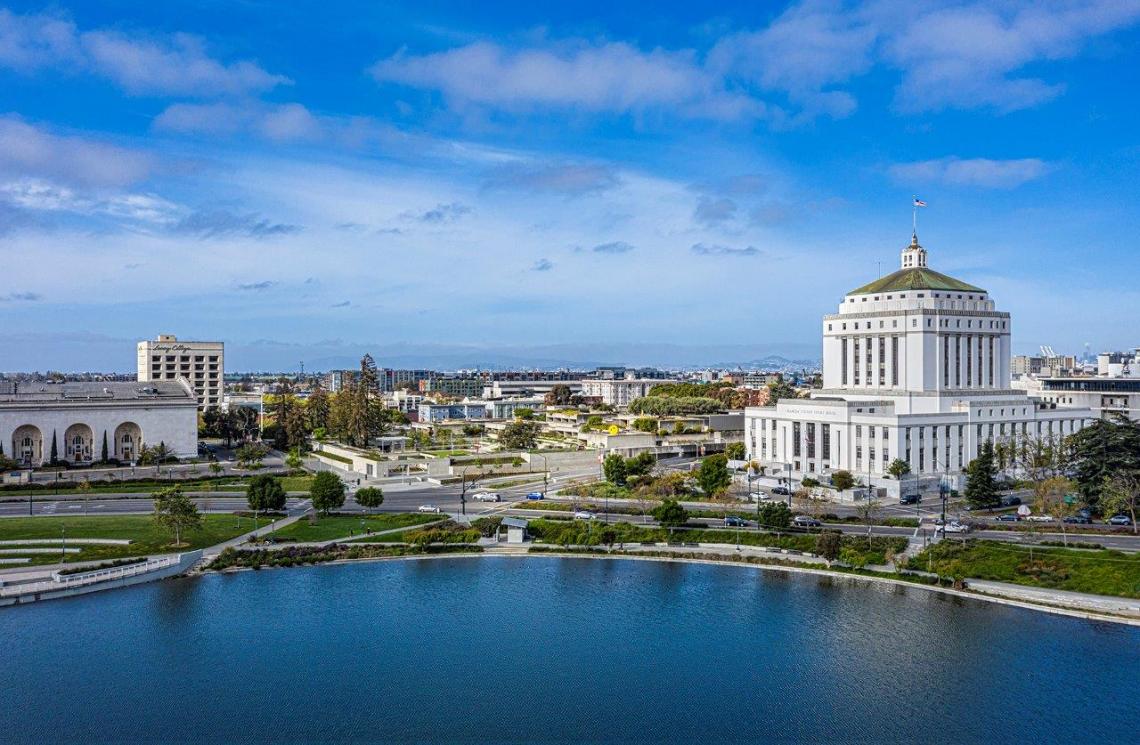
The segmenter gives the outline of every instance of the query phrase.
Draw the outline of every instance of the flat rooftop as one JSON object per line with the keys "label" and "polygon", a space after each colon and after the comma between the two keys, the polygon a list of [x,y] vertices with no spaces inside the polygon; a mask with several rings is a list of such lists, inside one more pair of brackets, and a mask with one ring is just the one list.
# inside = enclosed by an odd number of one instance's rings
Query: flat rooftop
{"label": "flat rooftop", "polygon": [[0,402],[26,403],[31,402],[96,401],[187,400],[196,403],[196,396],[181,383],[176,381],[136,382],[71,382],[59,383],[0,381]]}

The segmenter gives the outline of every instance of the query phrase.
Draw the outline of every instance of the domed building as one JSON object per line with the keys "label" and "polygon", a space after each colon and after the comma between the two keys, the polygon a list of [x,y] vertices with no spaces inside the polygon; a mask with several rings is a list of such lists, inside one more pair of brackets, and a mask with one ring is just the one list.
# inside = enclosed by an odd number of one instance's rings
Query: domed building
{"label": "domed building", "polygon": [[808,399],[781,400],[774,406],[747,408],[745,437],[748,456],[766,467],[768,473],[798,480],[809,476],[826,482],[828,474],[843,469],[896,496],[900,483],[886,476],[888,465],[897,457],[907,462],[919,481],[947,479],[952,488],[961,488],[963,470],[987,439],[995,442],[1063,436],[1077,431],[1096,416],[1087,408],[1060,408],[1010,388],[1010,315],[999,310],[986,290],[928,268],[926,252],[915,235],[902,251],[899,270],[848,292],[836,312],[822,318],[823,386]]}

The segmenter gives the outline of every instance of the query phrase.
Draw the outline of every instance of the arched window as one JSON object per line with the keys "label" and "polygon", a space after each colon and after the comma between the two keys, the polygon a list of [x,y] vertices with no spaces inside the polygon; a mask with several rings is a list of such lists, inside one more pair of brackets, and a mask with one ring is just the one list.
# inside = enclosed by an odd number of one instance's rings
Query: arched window
{"label": "arched window", "polygon": [[33,443],[32,438],[29,437],[25,437],[22,442],[23,447],[31,447]]}

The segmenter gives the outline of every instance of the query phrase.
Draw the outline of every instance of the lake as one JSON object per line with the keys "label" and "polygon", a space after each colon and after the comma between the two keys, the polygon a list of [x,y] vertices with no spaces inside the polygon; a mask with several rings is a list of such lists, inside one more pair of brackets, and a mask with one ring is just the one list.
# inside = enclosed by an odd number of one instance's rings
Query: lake
{"label": "lake", "polygon": [[1140,742],[1140,628],[1074,619],[905,588],[742,567],[618,560],[488,557],[366,563],[203,576],[0,610],[0,743],[533,742],[537,743],[924,742]]}

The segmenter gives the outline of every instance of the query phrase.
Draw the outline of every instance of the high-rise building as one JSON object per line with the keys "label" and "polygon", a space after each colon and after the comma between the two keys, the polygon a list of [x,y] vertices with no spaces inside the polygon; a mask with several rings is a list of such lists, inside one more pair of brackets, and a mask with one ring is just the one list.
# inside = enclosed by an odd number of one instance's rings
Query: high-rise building
{"label": "high-rise building", "polygon": [[185,378],[197,397],[199,412],[209,407],[221,407],[224,389],[224,346],[222,342],[191,341],[180,341],[173,335],[160,335],[154,340],[140,341],[137,346],[137,373],[139,382],[153,382]]}
{"label": "high-rise building", "polygon": [[747,455],[776,472],[817,478],[844,469],[895,491],[899,482],[883,479],[892,460],[906,460],[913,475],[945,478],[960,485],[963,471],[984,441],[1015,443],[1027,438],[1060,438],[1079,430],[1095,416],[1087,407],[1064,408],[1011,388],[1010,352],[1011,314],[998,310],[988,291],[927,268],[927,253],[915,238],[902,252],[900,270],[846,293],[837,313],[823,317],[823,389],[812,392],[810,399],[781,399],[776,405],[746,408]]}

